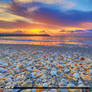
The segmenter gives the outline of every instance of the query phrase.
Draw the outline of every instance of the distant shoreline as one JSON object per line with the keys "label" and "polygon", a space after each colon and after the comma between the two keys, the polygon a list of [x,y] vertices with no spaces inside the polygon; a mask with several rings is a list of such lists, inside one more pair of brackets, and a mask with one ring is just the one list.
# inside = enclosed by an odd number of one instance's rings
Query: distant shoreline
{"label": "distant shoreline", "polygon": [[51,36],[47,34],[38,35],[35,35],[25,34],[0,34],[0,37],[5,36]]}
{"label": "distant shoreline", "polygon": [[11,37],[14,36],[18,37],[21,36],[19,37],[26,36],[24,37],[29,36],[45,36],[49,37],[47,36],[52,37],[92,37],[92,36],[81,36],[75,35],[77,36],[73,35],[65,35],[61,36],[63,35],[59,36],[52,36],[48,34],[42,34],[38,35],[34,34],[35,35],[27,34],[1,34],[0,32],[0,37],[3,37],[8,36],[6,37],[11,36]]}

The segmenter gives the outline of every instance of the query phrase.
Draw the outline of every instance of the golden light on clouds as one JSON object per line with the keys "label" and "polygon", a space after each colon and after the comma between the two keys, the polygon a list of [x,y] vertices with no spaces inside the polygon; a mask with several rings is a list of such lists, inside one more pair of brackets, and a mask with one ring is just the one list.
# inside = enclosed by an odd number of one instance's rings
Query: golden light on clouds
{"label": "golden light on clouds", "polygon": [[26,3],[35,2],[39,2],[49,4],[57,4],[61,7],[66,8],[71,8],[76,5],[74,4],[76,3],[66,0],[16,0],[17,2]]}
{"label": "golden light on clouds", "polygon": [[[47,29],[46,28],[33,28],[31,29],[31,28],[29,28],[27,29],[27,28],[23,28],[21,29],[21,28],[17,28],[17,29],[15,28],[15,29],[7,29],[7,30],[6,29],[0,29],[0,33],[4,32],[3,33],[6,33],[7,31],[10,33],[15,33],[16,31],[20,31],[26,34],[48,34],[53,36],[55,36],[55,35],[68,35],[71,34],[71,31],[76,31],[76,30],[85,30],[83,28],[75,28],[73,27],[73,28],[72,27],[70,28],[70,27],[65,27],[65,28],[64,27],[60,29],[60,28],[57,28],[57,29],[52,29],[50,28],[50,29],[47,28]],[[9,31],[8,31],[9,30]],[[64,31],[63,31],[64,30]]]}
{"label": "golden light on clouds", "polygon": [[[85,32],[89,32],[89,28],[91,31],[92,27],[92,15],[91,17],[92,12],[88,11],[77,10],[75,9],[76,7],[77,1],[71,0],[73,1],[65,0],[13,0],[13,3],[12,0],[10,1],[4,0],[7,2],[0,3],[0,33],[17,33],[34,34],[48,34],[53,36],[59,35],[63,35],[78,34]],[[79,7],[78,8],[79,10]]]}
{"label": "golden light on clouds", "polygon": [[85,23],[81,23],[80,26],[81,27],[87,30],[88,29],[92,29],[92,22],[83,22]]}

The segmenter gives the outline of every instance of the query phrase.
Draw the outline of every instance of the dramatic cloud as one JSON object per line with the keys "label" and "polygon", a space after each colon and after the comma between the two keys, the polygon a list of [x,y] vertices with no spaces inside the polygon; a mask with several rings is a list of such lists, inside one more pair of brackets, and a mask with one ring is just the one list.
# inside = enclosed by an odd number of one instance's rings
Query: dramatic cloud
{"label": "dramatic cloud", "polygon": [[76,30],[71,32],[76,32],[80,33],[81,32],[85,32],[85,30]]}
{"label": "dramatic cloud", "polygon": [[18,30],[12,33],[16,34],[24,34],[24,32],[19,30]]}
{"label": "dramatic cloud", "polygon": [[[62,9],[53,8],[57,6],[53,5],[52,6],[50,5],[36,2],[30,3],[22,3],[14,2],[10,4],[10,8],[6,9],[5,13],[4,10],[0,10],[4,12],[1,14],[0,15],[0,19],[1,21],[5,21],[14,22],[18,20],[20,21],[24,21],[29,23],[32,24],[32,23],[35,24],[39,24],[53,26],[51,25],[56,26],[72,26],[70,27],[75,26],[80,26],[81,23],[88,22],[92,22],[92,11],[86,11],[86,12],[75,10],[67,10],[65,11]],[[7,11],[9,12],[6,12]]]}
{"label": "dramatic cloud", "polygon": [[59,32],[70,32],[74,33],[78,32],[76,33],[84,32],[87,30],[73,30],[75,31],[71,30],[62,30]]}
{"label": "dramatic cloud", "polygon": [[66,26],[70,25],[68,26],[77,25],[83,22],[92,22],[92,16],[91,18],[92,14],[92,10],[91,12],[75,11],[76,10],[71,11],[67,11],[63,12],[65,11],[54,10],[50,8],[41,8],[37,11],[36,12],[34,15],[35,17],[36,15],[40,16],[38,17],[34,18],[37,20],[39,20],[39,18],[40,17],[40,19],[42,22],[47,22],[53,24],[64,25],[68,25]]}
{"label": "dramatic cloud", "polygon": [[12,14],[6,12],[1,14],[0,15],[0,20],[2,21],[6,21],[13,22],[17,20],[23,20],[28,22],[32,22],[28,20],[30,19],[28,19],[24,17]]}
{"label": "dramatic cloud", "polygon": [[11,4],[11,9],[10,9],[12,13],[16,14],[17,15],[25,17],[30,19],[34,19],[32,20],[45,24],[43,23],[48,24],[62,26],[75,26],[81,24],[79,23],[88,22],[92,22],[92,16],[91,18],[92,14],[92,11],[85,12],[76,10],[69,10],[65,11],[58,9],[53,8],[54,6],[51,7],[50,5],[46,4],[44,4],[35,2],[33,3],[28,3],[24,4],[24,3],[20,5],[21,4],[17,4],[17,5],[16,7],[16,3],[12,5]]}
{"label": "dramatic cloud", "polygon": [[64,33],[66,33],[71,36],[71,35],[76,36],[92,36],[92,29],[88,29],[90,30],[73,30],[75,31],[71,30],[63,30],[59,31],[63,34]]}
{"label": "dramatic cloud", "polygon": [[37,2],[47,4],[55,4],[59,6],[59,7],[66,8],[71,8],[76,5],[75,4],[75,3],[71,1],[67,0],[15,0],[18,2],[24,3],[28,3]]}
{"label": "dramatic cloud", "polygon": [[18,21],[12,22],[4,21],[0,21],[0,28],[6,29],[10,29],[15,28],[13,29],[17,28],[15,29],[20,28],[25,28],[29,27],[30,23],[23,21]]}
{"label": "dramatic cloud", "polygon": [[[80,7],[84,9],[84,11],[76,6],[76,4],[79,4],[79,2],[80,1],[74,0],[76,1],[72,0],[71,1],[67,0],[11,0],[13,1],[7,0],[3,0],[6,1],[2,3],[0,3],[0,30],[1,28],[6,29],[13,29],[22,28],[27,29],[25,28],[34,29],[39,29],[41,33],[50,32],[54,34],[65,33],[70,33],[68,32],[75,33],[81,33],[90,32],[92,31],[88,29],[92,29],[92,10],[88,8],[87,7],[85,10],[84,5]],[[86,3],[86,1],[84,0],[84,3]],[[88,1],[87,3],[89,5],[90,5]],[[81,3],[83,2],[83,0],[80,2]],[[7,2],[8,3],[4,3],[6,2]],[[44,30],[46,31],[41,31]],[[87,10],[88,9],[88,12]],[[61,30],[62,29],[64,30]]]}

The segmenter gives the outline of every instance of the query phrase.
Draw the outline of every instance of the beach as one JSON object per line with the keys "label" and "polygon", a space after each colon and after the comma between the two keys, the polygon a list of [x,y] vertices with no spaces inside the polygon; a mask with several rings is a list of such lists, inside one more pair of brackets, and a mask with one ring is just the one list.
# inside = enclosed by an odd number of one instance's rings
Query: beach
{"label": "beach", "polygon": [[92,92],[92,0],[0,0],[0,55],[0,92]]}
{"label": "beach", "polygon": [[31,45],[25,44],[0,44],[0,87],[8,88],[19,87],[92,87],[92,56],[91,58],[92,52],[92,47],[88,47],[68,46],[64,46],[60,47],[52,46]]}

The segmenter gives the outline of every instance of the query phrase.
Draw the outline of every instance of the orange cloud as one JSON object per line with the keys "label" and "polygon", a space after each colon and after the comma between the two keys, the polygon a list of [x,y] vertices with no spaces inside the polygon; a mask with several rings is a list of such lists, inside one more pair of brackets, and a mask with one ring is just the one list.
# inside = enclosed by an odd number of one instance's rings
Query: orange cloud
{"label": "orange cloud", "polygon": [[81,23],[80,26],[81,27],[85,29],[92,29],[92,22],[83,22],[85,23]]}

